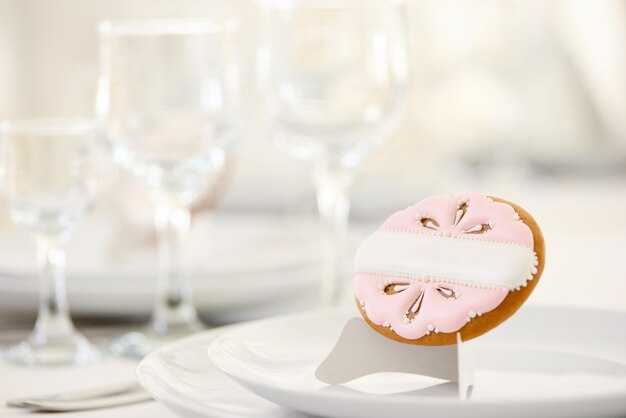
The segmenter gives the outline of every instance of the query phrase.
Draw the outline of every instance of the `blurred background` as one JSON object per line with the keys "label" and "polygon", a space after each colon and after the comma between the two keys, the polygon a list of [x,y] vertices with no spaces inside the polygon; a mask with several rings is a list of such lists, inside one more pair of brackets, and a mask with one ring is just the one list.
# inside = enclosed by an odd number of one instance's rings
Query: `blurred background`
{"label": "blurred background", "polygon": [[[413,0],[406,3],[410,64],[409,107],[384,148],[367,156],[358,171],[351,189],[351,225],[348,252],[391,213],[432,194],[447,194],[475,190],[514,201],[529,210],[543,228],[547,245],[547,268],[530,303],[626,310],[626,266],[620,262],[626,249],[626,12],[626,0],[475,0]],[[315,286],[318,241],[315,193],[307,164],[290,159],[272,145],[272,136],[263,120],[254,67],[248,66],[250,112],[242,139],[218,182],[196,206],[189,262],[210,265],[211,274],[195,273],[197,299],[202,313],[217,323],[257,316],[262,305],[264,314],[313,306],[305,294]],[[255,61],[256,8],[253,1],[147,0],[0,0],[0,119],[44,117],[93,117],[99,65],[97,24],[104,19],[240,16],[250,39],[250,58]],[[153,245],[151,208],[142,188],[106,160],[105,188],[95,211],[84,222],[69,248],[68,290],[74,316],[148,315],[151,304]],[[0,312],[35,314],[37,301],[33,247],[27,234],[12,225],[5,211],[0,216]],[[231,267],[245,260],[256,266],[273,258],[283,265],[296,258],[309,267],[285,275],[251,272],[233,274]],[[263,243],[269,233],[277,242],[271,254],[263,252]],[[264,280],[277,283],[264,291],[253,288]],[[121,293],[133,304],[125,306],[118,300]],[[289,290],[281,294],[282,283],[290,283]],[[283,302],[267,304],[278,295]],[[107,295],[94,300],[93,294]]]}

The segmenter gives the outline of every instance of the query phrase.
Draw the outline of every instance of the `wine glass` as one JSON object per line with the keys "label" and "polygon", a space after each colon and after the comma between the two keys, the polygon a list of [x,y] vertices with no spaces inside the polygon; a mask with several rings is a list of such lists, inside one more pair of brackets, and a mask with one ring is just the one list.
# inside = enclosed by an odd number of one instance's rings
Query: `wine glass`
{"label": "wine glass", "polygon": [[88,121],[72,120],[34,120],[0,124],[0,190],[7,203],[11,218],[16,224],[27,227],[35,236],[37,261],[39,269],[40,284],[39,310],[34,330],[27,340],[8,348],[4,353],[10,361],[26,365],[85,364],[98,360],[101,354],[86,338],[76,331],[70,318],[65,289],[65,245],[79,221],[89,209],[96,195],[97,185],[96,137],[94,124]]}
{"label": "wine glass", "polygon": [[323,232],[322,305],[338,304],[345,290],[342,263],[349,208],[347,189],[351,183],[353,170],[368,152],[382,145],[404,114],[406,106],[408,71],[405,26],[402,4],[396,1],[382,0],[266,0],[261,2],[261,39],[258,60],[261,95],[264,99],[267,119],[277,145],[293,157],[311,162]]}
{"label": "wine glass", "polygon": [[240,24],[235,18],[217,22],[202,20],[180,20],[105,22],[100,25],[101,47],[101,69],[96,106],[102,133],[109,145],[114,159],[119,165],[133,173],[149,188],[154,206],[154,219],[157,232],[158,266],[157,297],[151,320],[143,331],[130,333],[117,340],[112,347],[115,353],[141,357],[165,341],[195,332],[202,328],[192,301],[192,292],[182,260],[184,243],[190,226],[190,205],[200,192],[214,177],[223,164],[225,152],[237,136],[242,113],[242,65],[243,55]]}

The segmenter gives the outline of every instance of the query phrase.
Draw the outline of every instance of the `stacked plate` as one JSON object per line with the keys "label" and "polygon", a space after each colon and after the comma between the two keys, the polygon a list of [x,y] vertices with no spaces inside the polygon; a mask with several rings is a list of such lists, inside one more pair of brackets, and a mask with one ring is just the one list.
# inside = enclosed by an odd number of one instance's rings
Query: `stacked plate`
{"label": "stacked plate", "polygon": [[[313,305],[318,283],[320,264],[319,231],[317,219],[313,216],[282,216],[270,214],[232,213],[219,213],[214,216],[195,217],[184,264],[189,268],[193,283],[196,304],[201,314],[214,323],[233,322],[304,309]],[[153,306],[156,277],[155,237],[149,224],[143,229],[123,224],[107,214],[87,219],[77,230],[68,247],[68,293],[73,316],[132,316],[147,315]],[[24,230],[5,225],[0,236],[0,311],[36,311],[38,298],[38,283],[33,238]]]}
{"label": "stacked plate", "polygon": [[183,417],[303,417],[309,415],[328,417],[437,417],[452,416],[475,417],[613,417],[626,415],[626,319],[626,313],[526,306],[505,324],[477,339],[464,344],[474,357],[475,369],[474,385],[469,399],[460,400],[454,383],[414,375],[384,373],[363,377],[343,385],[326,385],[315,378],[315,370],[334,345],[345,323],[356,314],[356,310],[340,311],[317,311],[262,320],[212,330],[181,340],[146,357],[138,367],[138,376],[143,386],[159,401]]}

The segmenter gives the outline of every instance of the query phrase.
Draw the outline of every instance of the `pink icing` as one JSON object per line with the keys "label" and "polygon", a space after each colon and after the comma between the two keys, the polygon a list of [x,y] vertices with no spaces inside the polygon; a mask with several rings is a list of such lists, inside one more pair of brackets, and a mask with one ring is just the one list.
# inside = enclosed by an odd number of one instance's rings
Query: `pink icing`
{"label": "pink icing", "polygon": [[[483,314],[490,311],[497,307],[505,298],[509,292],[503,290],[478,288],[461,285],[444,285],[456,292],[460,292],[460,298],[451,301],[442,295],[436,290],[438,283],[421,283],[411,286],[404,291],[394,295],[387,295],[378,288],[378,284],[386,279],[379,276],[364,274],[356,274],[357,298],[365,302],[366,315],[374,324],[382,325],[387,321],[396,334],[408,339],[417,339],[425,335],[430,324],[439,331],[448,333],[457,331],[467,323],[467,319],[470,311]],[[421,309],[413,322],[406,324],[403,321],[404,316],[419,296],[422,288],[424,289],[424,296]],[[408,279],[390,279],[391,283],[409,283]]]}
{"label": "pink icing", "polygon": [[[355,295],[362,304],[367,316],[374,324],[391,327],[396,334],[406,339],[418,339],[431,332],[456,332],[475,317],[495,309],[508,296],[508,291],[500,289],[491,289],[460,284],[441,283],[430,281],[414,280],[412,285],[395,294],[388,295],[381,289],[389,283],[401,285],[411,283],[410,279],[400,278],[368,273],[356,272],[354,282]],[[534,245],[532,232],[529,227],[522,222],[510,205],[494,201],[481,194],[475,192],[449,197],[432,197],[425,199],[417,204],[394,214],[383,223],[381,230],[396,230],[450,236],[450,239],[461,238],[519,244],[532,249]],[[419,311],[412,320],[406,319],[406,315],[423,291],[423,295]],[[479,234],[470,234],[463,232],[478,224],[491,224],[491,229]],[[418,221],[420,217],[432,218],[440,225],[437,231],[425,227]],[[467,201],[467,211],[458,223],[454,225],[455,216],[462,201]],[[458,297],[449,298],[441,294],[437,288],[442,286],[454,291]]]}
{"label": "pink icing", "polygon": [[[384,222],[381,229],[386,230],[407,230],[436,235],[444,231],[449,231],[453,237],[461,237],[471,239],[515,243],[525,246],[532,249],[534,245],[532,232],[529,227],[516,218],[514,209],[509,204],[492,201],[484,195],[476,193],[466,193],[461,195],[446,197],[437,196],[426,198],[417,204],[406,209],[395,213]],[[456,226],[452,226],[458,206],[458,201],[466,196],[471,203],[468,207],[467,213]],[[416,221],[415,216],[418,212],[437,221],[440,226],[440,231],[435,231],[424,227]],[[494,228],[482,234],[465,234],[463,231],[479,223],[486,223],[491,220],[495,224]]]}

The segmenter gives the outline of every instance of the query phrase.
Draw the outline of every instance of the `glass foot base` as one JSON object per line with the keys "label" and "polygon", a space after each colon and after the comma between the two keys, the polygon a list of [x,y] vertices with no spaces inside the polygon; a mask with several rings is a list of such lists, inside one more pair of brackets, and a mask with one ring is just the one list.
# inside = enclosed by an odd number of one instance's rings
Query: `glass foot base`
{"label": "glass foot base", "polygon": [[179,324],[175,326],[168,326],[166,332],[160,332],[155,330],[154,324],[151,324],[139,330],[126,333],[115,339],[110,346],[110,350],[114,355],[119,356],[135,358],[142,358],[153,351],[168,343],[183,337],[202,331],[207,328],[199,321],[194,321],[189,323]]}
{"label": "glass foot base", "polygon": [[43,342],[37,342],[35,338],[31,338],[15,345],[7,347],[4,351],[4,357],[11,363],[29,366],[83,365],[93,363],[99,361],[102,356],[101,351],[83,336],[79,334],[75,334],[71,336],[60,338],[50,338]]}

